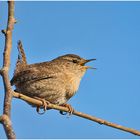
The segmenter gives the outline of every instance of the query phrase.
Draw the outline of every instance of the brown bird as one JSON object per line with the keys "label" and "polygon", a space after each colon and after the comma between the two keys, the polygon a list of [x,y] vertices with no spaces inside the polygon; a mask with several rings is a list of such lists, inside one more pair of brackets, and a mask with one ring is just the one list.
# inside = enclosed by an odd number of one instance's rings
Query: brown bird
{"label": "brown bird", "polygon": [[87,69],[91,68],[93,68],[89,66],[85,66],[86,63],[97,59],[89,59],[87,60],[77,55],[71,54],[69,54],[57,57],[57,58],[50,61],[39,63],[31,64],[27,64],[25,55],[22,46],[21,42],[19,42],[19,49],[20,55],[19,55],[14,75],[11,81],[11,85],[15,85],[16,87],[16,91],[20,92],[21,93],[34,98],[45,99],[45,101],[58,105],[65,106],[67,106],[72,114],[72,110],[73,111],[70,105],[67,104],[67,102],[77,91],[79,87],[80,82]]}

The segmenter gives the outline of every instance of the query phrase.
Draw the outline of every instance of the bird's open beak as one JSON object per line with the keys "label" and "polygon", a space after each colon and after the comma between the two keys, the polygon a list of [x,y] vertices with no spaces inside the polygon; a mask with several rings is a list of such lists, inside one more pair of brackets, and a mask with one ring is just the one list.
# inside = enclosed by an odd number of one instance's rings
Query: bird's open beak
{"label": "bird's open beak", "polygon": [[87,59],[89,60],[85,60],[79,64],[83,66],[87,69],[97,69],[89,66],[84,66],[85,64],[91,61],[97,60],[95,59]]}

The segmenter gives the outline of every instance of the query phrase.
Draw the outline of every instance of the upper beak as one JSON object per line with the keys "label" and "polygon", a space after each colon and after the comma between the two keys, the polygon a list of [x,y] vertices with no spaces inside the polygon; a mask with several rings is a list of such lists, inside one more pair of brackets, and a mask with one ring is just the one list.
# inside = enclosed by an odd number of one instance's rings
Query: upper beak
{"label": "upper beak", "polygon": [[96,60],[95,58],[93,59],[84,60],[87,61],[83,64],[87,64],[85,63]]}
{"label": "upper beak", "polygon": [[95,59],[87,59],[89,60],[84,60],[79,64],[83,66],[87,63],[91,61],[97,60]]}
{"label": "upper beak", "polygon": [[84,66],[85,64],[91,61],[97,60],[95,58],[93,59],[84,60],[84,61],[79,64],[83,66],[87,69],[89,68],[92,69],[97,69],[89,66]]}

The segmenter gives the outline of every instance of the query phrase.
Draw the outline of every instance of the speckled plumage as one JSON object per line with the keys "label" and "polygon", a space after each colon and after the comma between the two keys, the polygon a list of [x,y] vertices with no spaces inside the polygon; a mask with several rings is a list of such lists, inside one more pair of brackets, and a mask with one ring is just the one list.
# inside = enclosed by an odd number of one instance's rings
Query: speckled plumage
{"label": "speckled plumage", "polygon": [[84,66],[85,63],[89,61],[82,58],[76,55],[70,54],[62,56],[61,56],[51,61],[47,62],[32,64],[29,65],[27,64],[21,69],[17,67],[18,69],[17,71],[16,69],[13,77],[11,81],[11,84],[16,86],[16,91],[21,92],[21,93],[31,97],[38,97],[55,104],[62,105],[66,103],[76,92],[78,89],[81,79],[85,73],[88,68],[88,66]]}

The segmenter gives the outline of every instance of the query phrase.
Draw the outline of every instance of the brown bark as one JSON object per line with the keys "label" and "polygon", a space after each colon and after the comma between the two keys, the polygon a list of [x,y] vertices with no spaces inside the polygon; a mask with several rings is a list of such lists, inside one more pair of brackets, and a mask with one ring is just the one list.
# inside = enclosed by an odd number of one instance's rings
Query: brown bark
{"label": "brown bark", "polygon": [[15,134],[12,127],[11,120],[11,106],[12,94],[12,90],[9,78],[9,74],[10,60],[10,56],[12,45],[12,32],[14,25],[15,21],[14,16],[14,1],[8,1],[8,17],[7,26],[6,30],[2,30],[2,34],[3,32],[5,36],[5,44],[3,56],[3,66],[1,70],[0,69],[0,73],[3,79],[4,89],[5,93],[4,100],[3,114],[0,118],[0,122],[2,123],[5,130],[5,132],[7,136],[7,138],[14,139],[16,138]]}

